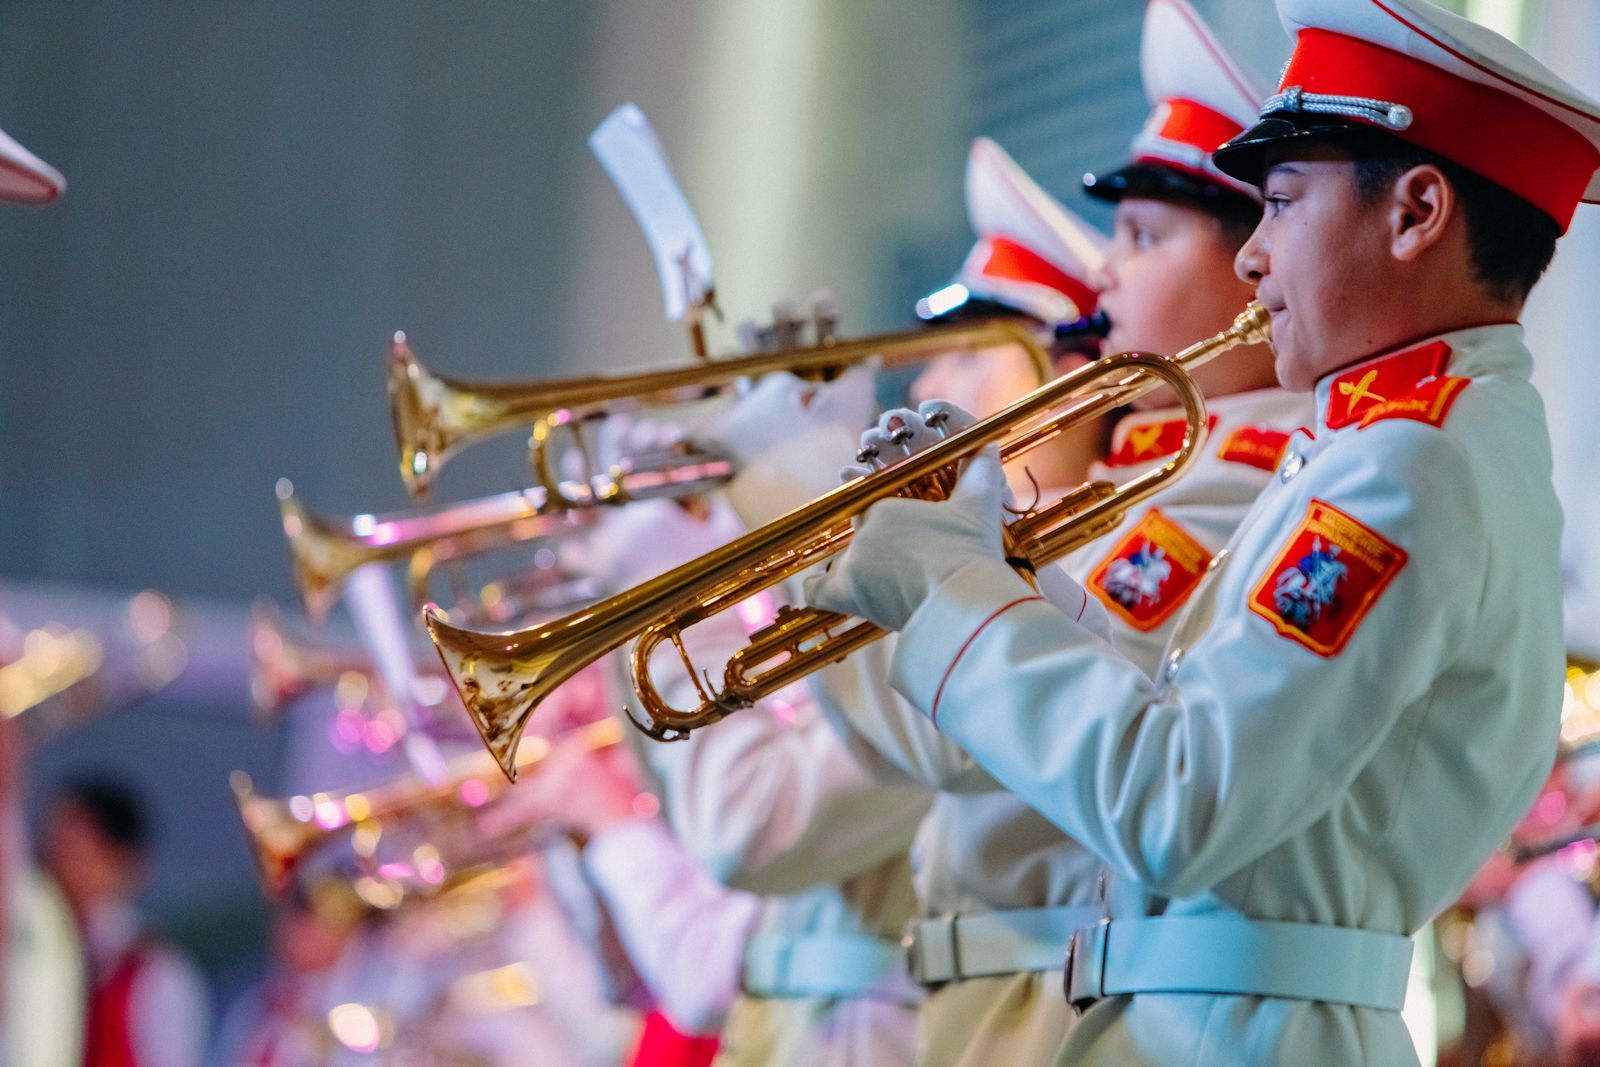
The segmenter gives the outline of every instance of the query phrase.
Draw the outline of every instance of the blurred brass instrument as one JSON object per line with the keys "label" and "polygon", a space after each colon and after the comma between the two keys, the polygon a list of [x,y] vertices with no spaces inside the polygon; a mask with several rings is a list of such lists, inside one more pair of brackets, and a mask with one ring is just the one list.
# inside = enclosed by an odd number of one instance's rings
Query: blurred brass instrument
{"label": "blurred brass instrument", "polygon": [[[267,895],[282,896],[308,854],[346,838],[357,859],[373,860],[385,835],[407,828],[423,833],[420,843],[406,837],[407,853],[397,861],[374,863],[355,877],[353,889],[368,906],[389,910],[415,895],[431,896],[462,883],[526,851],[526,832],[514,834],[515,841],[487,840],[475,824],[481,808],[503,795],[507,787],[493,762],[482,752],[451,760],[447,782],[433,786],[411,775],[370,789],[304,795],[275,799],[258,795],[248,774],[235,770],[229,781]],[[582,726],[556,743],[541,737],[524,746],[516,762],[521,769],[543,762],[557,744],[576,743],[588,750],[604,749],[621,741],[621,727],[613,717]]]}
{"label": "blurred brass instrument", "polygon": [[[852,535],[851,523],[877,501],[895,495],[942,499],[953,485],[957,464],[998,443],[1003,460],[1014,460],[1070,430],[1164,384],[1175,390],[1185,410],[1187,430],[1183,447],[1170,461],[1121,485],[1087,483],[1053,504],[1031,510],[1009,524],[1008,554],[1046,565],[1114,527],[1126,511],[1187,470],[1202,446],[1206,429],[1205,402],[1188,372],[1235,346],[1268,341],[1271,323],[1264,309],[1253,303],[1227,330],[1170,358],[1138,352],[1111,356],[1060,377],[997,413],[867,477],[857,479],[697,560],[559,620],[517,632],[485,633],[454,626],[434,607],[427,610],[428,631],[480,734],[506,774],[515,778],[517,742],[537,704],[576,671],[633,638],[633,681],[650,722],[639,726],[657,740],[679,739],[847,655],[883,635],[877,626],[826,611],[786,608],[726,665],[722,690],[710,693],[682,647],[682,631],[844,550]],[[696,708],[681,710],[670,707],[650,682],[650,655],[662,642],[675,645],[702,699]]]}
{"label": "blurred brass instrument", "polygon": [[[577,481],[562,481],[553,447],[563,429],[570,432],[584,455],[578,426],[605,415],[703,400],[731,390],[738,382],[783,370],[804,378],[827,380],[853,367],[877,360],[888,367],[926,360],[951,349],[1016,344],[1027,350],[1042,383],[1052,376],[1050,357],[1028,329],[1013,321],[993,320],[919,329],[852,340],[828,340],[815,346],[781,349],[676,368],[618,375],[529,382],[475,383],[436,375],[419,364],[402,334],[396,336],[390,353],[388,385],[402,478],[413,497],[426,497],[440,468],[458,449],[503,432],[531,426],[530,459],[535,481],[547,507],[581,508],[639,498],[650,486],[642,477],[630,484],[607,473],[593,473]],[[706,462],[717,457],[692,454],[681,462]]]}
{"label": "blurred brass instrument", "polygon": [[[352,571],[371,562],[405,561],[409,596],[418,609],[430,599],[429,584],[439,567],[478,554],[519,545],[553,544],[593,523],[593,515],[549,505],[545,489],[539,487],[503,493],[438,508],[336,518],[313,514],[299,502],[289,479],[279,479],[276,488],[284,532],[289,545],[297,588],[307,617],[318,623],[324,621]],[[671,492],[692,493],[704,488],[705,480],[723,477],[727,463],[714,461],[705,465],[682,465],[651,474],[651,483]]]}
{"label": "blurred brass instrument", "polygon": [[94,716],[153,693],[173,682],[187,666],[188,650],[175,628],[173,604],[166,596],[151,589],[134,595],[120,610],[120,624],[110,633],[52,623],[18,634],[14,650],[0,650],[0,719],[20,718],[31,743],[40,743]]}
{"label": "blurred brass instrument", "polygon": [[[253,605],[247,627],[250,667],[249,684],[253,717],[265,725],[279,721],[292,703],[314,690],[337,686],[351,676],[359,676],[361,689],[382,688],[384,684],[370,656],[358,649],[345,649],[309,642],[286,631],[272,602],[263,600]],[[436,659],[416,662],[418,676],[438,678]]]}

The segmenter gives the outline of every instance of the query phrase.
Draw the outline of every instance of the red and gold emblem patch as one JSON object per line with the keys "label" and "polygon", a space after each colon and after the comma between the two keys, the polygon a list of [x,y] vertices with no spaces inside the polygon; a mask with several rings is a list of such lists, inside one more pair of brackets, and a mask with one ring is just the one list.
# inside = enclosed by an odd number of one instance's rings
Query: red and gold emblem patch
{"label": "red and gold emblem patch", "polygon": [[1312,499],[1305,518],[1250,596],[1249,609],[1269,621],[1280,635],[1298,642],[1322,657],[1339,655],[1385,588],[1404,567],[1408,553],[1361,522],[1322,500]]}
{"label": "red and gold emblem patch", "polygon": [[1212,554],[1183,528],[1152,507],[1089,576],[1088,586],[1116,616],[1137,630],[1148,631],[1158,627],[1176,611],[1198,585]]}
{"label": "red and gold emblem patch", "polygon": [[1326,423],[1331,430],[1358,423],[1361,429],[1383,419],[1400,418],[1424,422],[1437,427],[1443,424],[1455,400],[1470,382],[1468,378],[1443,375],[1453,351],[1445,341],[1434,342],[1352,370],[1334,379],[1329,397]]}
{"label": "red and gold emblem patch", "polygon": [[1276,471],[1291,434],[1258,427],[1242,427],[1229,434],[1218,451],[1218,457],[1224,461],[1242,463],[1270,472]]}

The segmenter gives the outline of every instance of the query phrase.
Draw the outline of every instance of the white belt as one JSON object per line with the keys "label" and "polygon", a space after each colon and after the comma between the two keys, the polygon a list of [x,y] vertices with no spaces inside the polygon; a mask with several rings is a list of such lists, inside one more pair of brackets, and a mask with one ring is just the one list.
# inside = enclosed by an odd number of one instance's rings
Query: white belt
{"label": "white belt", "polygon": [[1167,916],[1102,922],[1075,933],[1067,964],[1067,1000],[1081,1010],[1101,997],[1142,993],[1199,993],[1260,996],[1329,1002],[1398,1012],[1405,998],[1413,942],[1407,937],[1338,926],[1249,920],[1241,917]]}
{"label": "white belt", "polygon": [[917,920],[908,925],[905,941],[908,968],[913,979],[927,986],[959,979],[1021,973],[1059,970],[1064,967],[1067,947],[1076,930],[1100,921],[1101,908],[1088,905],[1009,910]]}
{"label": "white belt", "polygon": [[862,935],[826,934],[793,936],[766,934],[754,936],[746,946],[740,985],[745,993],[759,997],[778,998],[881,996],[914,1004],[919,993],[904,977],[900,945]]}

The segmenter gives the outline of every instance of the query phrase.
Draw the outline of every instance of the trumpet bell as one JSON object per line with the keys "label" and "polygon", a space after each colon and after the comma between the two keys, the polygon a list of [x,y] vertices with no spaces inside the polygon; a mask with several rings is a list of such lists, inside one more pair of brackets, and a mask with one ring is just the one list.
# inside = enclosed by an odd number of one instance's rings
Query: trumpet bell
{"label": "trumpet bell", "polygon": [[[281,896],[299,875],[312,853],[336,844],[349,848],[361,869],[384,868],[378,845],[392,835],[400,837],[416,871],[380,885],[364,874],[356,874],[356,895],[374,907],[395,907],[411,893],[434,894],[461,883],[489,866],[509,861],[526,850],[528,836],[548,835],[549,827],[513,827],[490,838],[479,832],[477,814],[505,792],[495,766],[480,751],[451,761],[442,785],[407,776],[368,789],[273,798],[258,795],[248,774],[236,770],[230,777],[230,785],[263,886],[269,896]],[[554,743],[543,738],[522,747],[517,766],[524,770],[544,760],[558,744],[576,744],[588,752],[610,747],[619,742],[622,728],[610,717],[581,726]]]}
{"label": "trumpet bell", "polygon": [[534,654],[517,655],[507,648],[506,635],[482,632],[452,625],[442,608],[429,604],[424,613],[426,625],[447,673],[456,683],[461,698],[483,742],[508,780],[515,781],[518,773],[518,744],[534,708],[559,686],[591,662],[577,655],[589,637],[581,624],[571,624],[561,633],[541,626],[533,629],[542,636]]}

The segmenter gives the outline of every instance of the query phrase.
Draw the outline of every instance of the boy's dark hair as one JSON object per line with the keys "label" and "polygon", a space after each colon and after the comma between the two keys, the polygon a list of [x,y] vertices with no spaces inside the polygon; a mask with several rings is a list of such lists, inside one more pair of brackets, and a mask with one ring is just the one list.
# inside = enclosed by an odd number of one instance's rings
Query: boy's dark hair
{"label": "boy's dark hair", "polygon": [[116,846],[130,853],[141,854],[148,850],[151,837],[150,821],[140,796],[125,783],[106,777],[86,777],[69,782],[60,789],[59,796],[84,812],[103,835]]}
{"label": "boy's dark hair", "polygon": [[1377,132],[1347,139],[1346,144],[1354,163],[1357,195],[1366,206],[1377,203],[1403,174],[1420,165],[1435,165],[1453,185],[1465,216],[1474,274],[1498,299],[1522,304],[1552,260],[1561,230],[1555,220],[1526,200],[1451,160],[1387,134]]}

